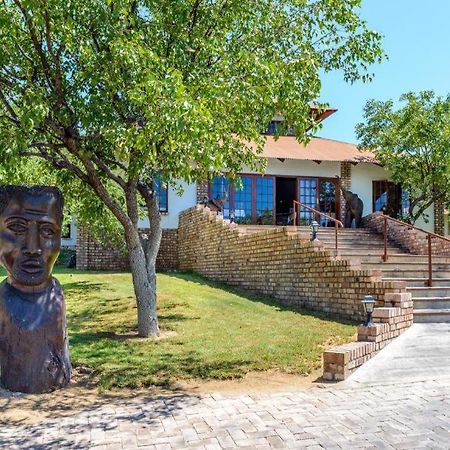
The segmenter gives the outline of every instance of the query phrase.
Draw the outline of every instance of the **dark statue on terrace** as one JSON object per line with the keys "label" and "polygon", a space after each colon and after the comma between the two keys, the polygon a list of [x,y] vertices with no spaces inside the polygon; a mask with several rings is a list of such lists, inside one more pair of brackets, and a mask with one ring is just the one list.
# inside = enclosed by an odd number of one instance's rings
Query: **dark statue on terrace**
{"label": "dark statue on terrace", "polygon": [[63,209],[63,196],[57,188],[41,186],[0,186],[0,262],[7,270],[7,278],[0,285],[0,379],[3,387],[12,391],[31,393],[48,392],[65,386],[69,383],[71,375],[71,366],[69,357],[65,307],[63,292],[59,283],[51,274],[60,250]]}

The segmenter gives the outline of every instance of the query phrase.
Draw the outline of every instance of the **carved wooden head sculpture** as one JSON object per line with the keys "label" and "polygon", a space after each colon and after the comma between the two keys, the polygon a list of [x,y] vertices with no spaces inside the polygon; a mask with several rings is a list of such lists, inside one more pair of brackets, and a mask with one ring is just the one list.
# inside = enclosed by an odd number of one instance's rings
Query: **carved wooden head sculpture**
{"label": "carved wooden head sculpture", "polygon": [[60,283],[50,275],[60,250],[63,198],[58,188],[38,186],[29,187],[17,186],[0,186],[0,262],[7,270],[8,278],[0,283],[0,380],[3,386],[9,390],[30,393],[48,392],[65,386],[69,383],[71,376],[71,367],[69,355],[64,296]]}
{"label": "carved wooden head sculpture", "polygon": [[0,262],[8,272],[8,282],[13,286],[21,290],[28,292],[44,288],[50,280],[52,270],[60,250],[63,204],[63,198],[61,193],[57,188],[37,186],[30,187],[16,186],[0,186]]}

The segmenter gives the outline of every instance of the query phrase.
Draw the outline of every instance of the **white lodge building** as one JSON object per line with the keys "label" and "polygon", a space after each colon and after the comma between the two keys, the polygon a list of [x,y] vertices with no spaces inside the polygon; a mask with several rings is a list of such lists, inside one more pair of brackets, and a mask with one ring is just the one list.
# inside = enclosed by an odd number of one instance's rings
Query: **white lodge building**
{"label": "white lodge building", "polygon": [[[203,201],[206,195],[209,199],[223,198],[226,191],[223,213],[224,218],[233,218],[238,224],[269,225],[286,225],[290,223],[294,201],[295,200],[344,222],[345,202],[340,191],[339,181],[343,188],[357,194],[363,203],[363,216],[383,210],[392,217],[401,217],[408,209],[408,197],[398,185],[389,180],[389,174],[377,163],[372,152],[361,152],[356,145],[324,138],[314,137],[306,146],[299,144],[294,136],[283,136],[276,140],[268,132],[263,157],[267,158],[266,174],[262,175],[243,169],[241,176],[242,184],[241,189],[234,188],[226,178],[214,177],[209,183],[184,185],[184,192],[180,197],[173,188],[160,189],[159,195],[162,217],[163,237],[159,258],[159,267],[163,269],[173,269],[177,267],[177,239],[178,217],[181,212]],[[81,230],[73,230],[72,240],[62,243],[73,244],[76,233],[77,253],[77,267],[83,269],[118,269],[127,265],[112,249],[102,248]],[[435,205],[426,211],[425,217],[416,222],[416,226],[441,234],[447,234],[444,225],[444,209]],[[301,209],[297,219],[299,224],[309,224],[312,213]],[[321,217],[320,226],[334,226],[331,222]],[[329,110],[321,115],[322,120],[336,111]],[[148,228],[148,222],[142,221],[140,225],[143,229]],[[277,125],[275,120],[269,127],[269,131]]]}

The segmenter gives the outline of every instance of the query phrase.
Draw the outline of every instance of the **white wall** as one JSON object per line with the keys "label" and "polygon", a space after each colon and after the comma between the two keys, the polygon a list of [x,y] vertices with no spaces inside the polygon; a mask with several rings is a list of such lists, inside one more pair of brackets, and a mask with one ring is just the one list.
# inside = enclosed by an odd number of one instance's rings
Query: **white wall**
{"label": "white wall", "polygon": [[[270,175],[299,176],[312,176],[333,178],[340,174],[340,162],[322,162],[320,165],[312,161],[286,160],[282,162],[276,159],[270,159],[267,166],[266,174]],[[368,163],[361,163],[351,166],[351,191],[355,193],[360,197],[364,204],[363,216],[372,213],[372,180],[389,180],[389,175],[382,167]],[[183,183],[184,191],[180,197],[175,190],[169,186],[168,199],[168,213],[162,215],[162,228],[167,229],[171,229],[178,228],[178,219],[179,213],[193,206],[197,203],[195,183],[189,184]],[[416,225],[430,231],[433,231],[434,225],[434,209],[432,206],[425,211],[429,217],[428,223],[425,223],[422,218],[417,221]],[[72,239],[62,241],[62,246],[75,246],[76,240],[76,226],[72,222]],[[139,222],[139,227],[144,228],[148,228],[149,224],[148,219],[144,219]],[[242,173],[253,173],[255,172],[244,168]]]}
{"label": "white wall", "polygon": [[431,206],[425,210],[425,213],[428,217],[428,222],[426,223],[422,217],[418,219],[415,223],[416,226],[425,230],[432,232],[434,232],[434,207],[433,205]]}
{"label": "white wall", "polygon": [[[168,196],[168,213],[163,213],[162,216],[161,225],[163,229],[173,229],[178,228],[178,221],[179,213],[191,207],[196,205],[197,201],[196,187],[195,183],[190,184],[182,183],[184,190],[183,194],[180,197],[175,190],[169,185]],[[141,228],[149,228],[149,222],[147,218],[140,220],[138,226]]]}
{"label": "white wall", "polygon": [[69,239],[62,238],[61,241],[61,245],[62,247],[71,248],[75,248],[76,244],[77,232],[77,228],[74,220],[72,219],[70,226],[71,230],[71,235]]}
{"label": "white wall", "polygon": [[[270,175],[301,176],[312,176],[333,178],[340,174],[340,162],[323,162],[319,164],[312,161],[288,160],[287,158],[283,163],[277,159],[270,159],[267,166],[266,174]],[[255,173],[254,171],[246,170],[244,168],[243,173]]]}
{"label": "white wall", "polygon": [[[360,163],[351,167],[351,186],[350,190],[358,195],[364,203],[364,207],[363,216],[373,212],[373,200],[372,181],[377,180],[385,180],[390,179],[390,174],[383,167],[368,163]],[[432,232],[434,231],[434,207],[430,206],[425,212],[428,216],[428,222],[426,223],[423,218],[419,218],[416,222],[416,226]]]}
{"label": "white wall", "polygon": [[351,185],[350,190],[354,193],[356,193],[363,202],[364,206],[363,212],[363,216],[367,215],[373,212],[373,194],[372,181],[389,179],[389,175],[384,168],[381,167],[374,164],[366,163],[359,163],[359,164],[351,166]]}

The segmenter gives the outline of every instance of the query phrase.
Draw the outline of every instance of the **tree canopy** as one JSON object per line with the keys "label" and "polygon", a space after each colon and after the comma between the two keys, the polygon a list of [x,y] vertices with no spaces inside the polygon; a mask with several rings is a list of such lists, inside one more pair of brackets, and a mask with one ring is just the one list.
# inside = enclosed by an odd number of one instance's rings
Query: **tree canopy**
{"label": "tree canopy", "polygon": [[[276,112],[283,112],[286,127],[295,127],[301,140],[307,139],[304,130],[318,126],[310,112],[310,103],[318,98],[321,87],[319,75],[322,71],[341,70],[346,81],[370,79],[369,66],[383,57],[379,34],[370,30],[358,14],[359,0],[94,0],[3,0],[0,12],[0,154],[4,164],[3,179],[20,179],[26,171],[17,170],[17,166],[29,168],[29,160],[49,179],[53,179],[73,200],[72,209],[80,219],[91,224],[113,218],[123,228],[132,266],[135,288],[139,283],[133,264],[145,254],[145,266],[154,288],[154,264],[161,234],[160,219],[153,187],[154,175],[176,187],[181,183],[206,180],[212,173],[225,173],[232,178],[245,166],[260,170],[264,164],[254,154],[262,150],[264,139],[261,134]],[[151,225],[149,245],[141,246],[136,226],[144,203]],[[19,158],[29,158],[20,164]]]}
{"label": "tree canopy", "polygon": [[364,109],[364,122],[357,125],[356,130],[361,147],[374,150],[377,158],[391,174],[393,181],[401,184],[402,188],[408,192],[410,197],[409,220],[416,221],[435,201],[441,201],[445,206],[450,206],[450,96],[445,97],[437,96],[431,90],[417,93],[406,93],[400,97],[398,107],[392,100],[384,101],[369,100]]}

